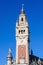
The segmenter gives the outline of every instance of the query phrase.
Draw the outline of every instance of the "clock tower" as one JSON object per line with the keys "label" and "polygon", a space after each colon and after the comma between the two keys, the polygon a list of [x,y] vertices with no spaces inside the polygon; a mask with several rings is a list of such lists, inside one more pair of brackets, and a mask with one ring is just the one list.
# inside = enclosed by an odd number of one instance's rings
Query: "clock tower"
{"label": "clock tower", "polygon": [[20,64],[21,65],[21,64],[25,65],[29,65],[29,41],[30,43],[29,38],[29,34],[30,36],[29,31],[30,33],[28,23],[26,17],[25,11],[24,10],[22,6],[21,13],[19,14],[19,18],[17,22],[16,23],[16,63],[17,65]]}

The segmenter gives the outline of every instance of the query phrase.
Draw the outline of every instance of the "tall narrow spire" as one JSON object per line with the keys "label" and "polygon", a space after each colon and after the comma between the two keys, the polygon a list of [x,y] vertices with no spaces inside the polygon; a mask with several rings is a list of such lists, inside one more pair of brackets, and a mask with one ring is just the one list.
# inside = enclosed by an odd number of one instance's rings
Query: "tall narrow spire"
{"label": "tall narrow spire", "polygon": [[24,9],[23,10],[24,4],[22,4],[22,12]]}
{"label": "tall narrow spire", "polygon": [[9,48],[8,55],[8,59],[12,59],[12,52],[11,48]]}
{"label": "tall narrow spire", "polygon": [[10,48],[9,47],[9,52],[7,53],[12,53],[12,49]]}
{"label": "tall narrow spire", "polygon": [[9,49],[7,59],[7,65],[11,65],[12,59],[12,51],[10,47]]}
{"label": "tall narrow spire", "polygon": [[24,13],[24,4],[22,4],[21,14],[22,13]]}

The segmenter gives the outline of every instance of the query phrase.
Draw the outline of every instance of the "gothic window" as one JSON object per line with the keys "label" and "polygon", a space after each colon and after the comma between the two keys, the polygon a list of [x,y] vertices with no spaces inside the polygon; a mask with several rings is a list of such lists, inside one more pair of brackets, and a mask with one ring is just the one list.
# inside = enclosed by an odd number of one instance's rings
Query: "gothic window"
{"label": "gothic window", "polygon": [[23,18],[21,18],[21,21],[23,21]]}

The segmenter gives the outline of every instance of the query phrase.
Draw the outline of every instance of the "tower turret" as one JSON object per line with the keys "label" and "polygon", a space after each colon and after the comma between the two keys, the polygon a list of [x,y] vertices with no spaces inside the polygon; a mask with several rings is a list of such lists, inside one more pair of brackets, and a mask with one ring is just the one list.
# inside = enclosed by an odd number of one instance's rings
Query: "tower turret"
{"label": "tower turret", "polygon": [[9,50],[7,58],[7,65],[11,65],[12,59],[12,51],[10,47]]}

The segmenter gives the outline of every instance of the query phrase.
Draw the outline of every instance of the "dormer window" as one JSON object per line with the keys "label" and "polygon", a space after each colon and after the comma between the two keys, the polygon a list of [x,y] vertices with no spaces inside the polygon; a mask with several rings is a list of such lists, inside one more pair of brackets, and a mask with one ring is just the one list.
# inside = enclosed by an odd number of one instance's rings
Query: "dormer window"
{"label": "dormer window", "polygon": [[23,21],[23,18],[21,18],[21,21]]}

